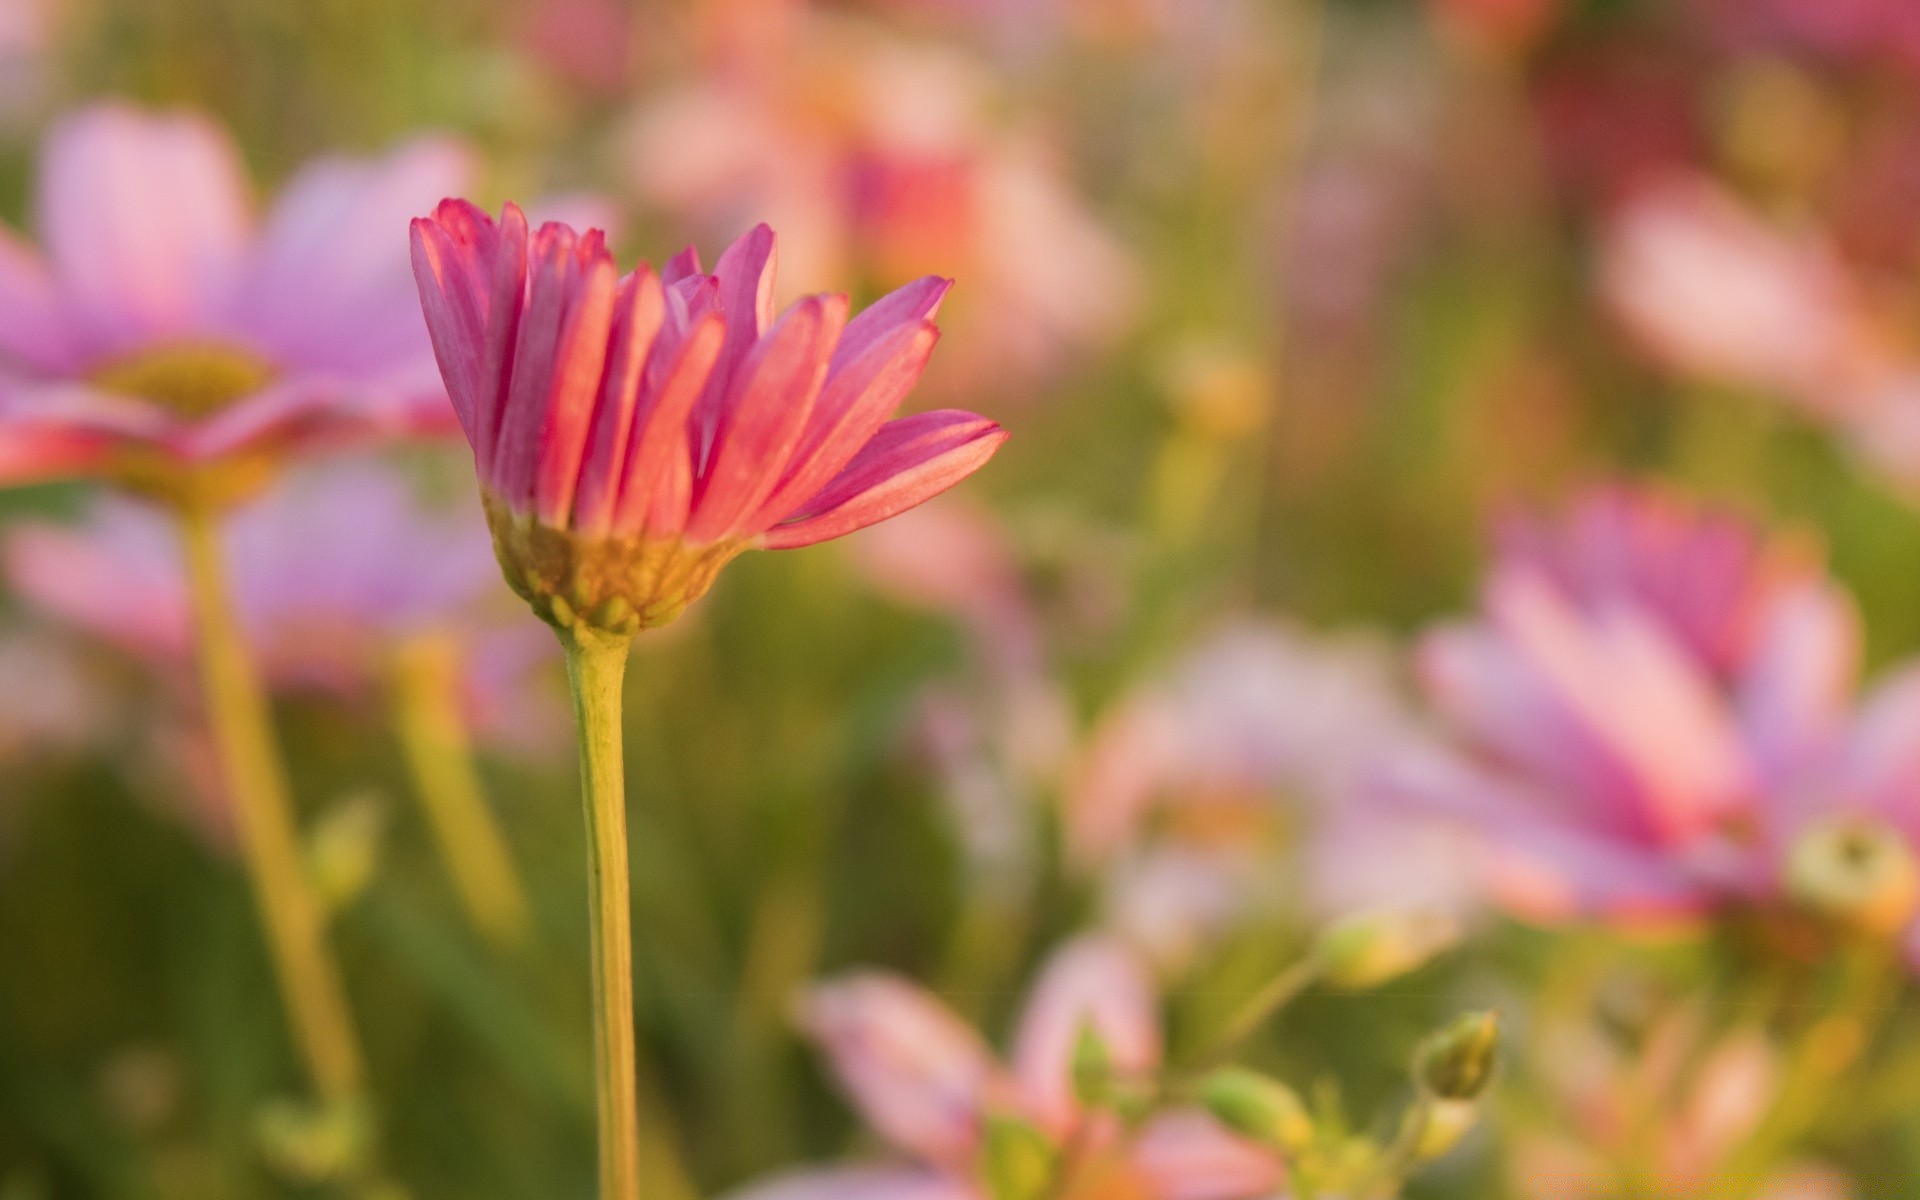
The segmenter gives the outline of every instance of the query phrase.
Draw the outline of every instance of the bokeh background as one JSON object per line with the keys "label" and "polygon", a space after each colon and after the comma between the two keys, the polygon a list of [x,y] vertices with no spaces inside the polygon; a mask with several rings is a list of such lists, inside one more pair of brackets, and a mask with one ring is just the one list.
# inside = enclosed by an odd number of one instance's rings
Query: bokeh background
{"label": "bokeh background", "polygon": [[[1250,1046],[1252,1060],[1367,1114],[1399,1095],[1418,1039],[1462,1007],[1498,1005],[1518,1029],[1492,1119],[1408,1193],[1460,1197],[1708,1194],[1654,1174],[1608,1186],[1561,1183],[1527,1149],[1573,1136],[1597,1100],[1558,1104],[1556,1018],[1621,1029],[1621,1082],[1580,1058],[1654,1123],[1708,1122],[1778,1076],[1739,1076],[1704,1100],[1647,1067],[1676,1004],[1699,1029],[1749,1028],[1771,994],[1721,941],[1528,926],[1485,912],[1456,832],[1359,818],[1346,795],[1387,734],[1422,717],[1406,650],[1430,622],[1472,609],[1495,515],[1627,479],[1718,502],[1824,558],[1860,605],[1869,671],[1920,649],[1919,393],[1907,380],[1920,288],[1920,15],[1905,0],[549,0],[0,0],[0,217],[26,230],[40,137],[59,114],[100,97],[200,112],[233,132],[263,196],[315,154],[377,152],[427,130],[460,140],[474,160],[478,202],[548,198],[611,226],[623,262],[721,246],[759,219],[780,230],[782,298],[827,288],[865,299],[930,270],[958,279],[921,401],[982,410],[1014,433],[1000,457],[950,498],[840,545],[742,558],[684,622],[639,639],[626,696],[642,1066],[652,1198],[713,1196],[774,1170],[873,1148],[794,1018],[807,983],[861,965],[910,975],[999,1040],[1048,948],[1084,929],[1116,930],[1155,964],[1177,1048],[1344,912],[1388,903],[1446,909],[1471,935],[1437,963],[1365,993],[1311,991]],[[263,1105],[299,1086],[182,660],[109,638],[23,583],[16,547],[0,609],[0,1198],[305,1195],[262,1146]],[[391,1174],[422,1200],[588,1196],[593,1162],[580,823],[560,667],[533,630],[510,645],[472,720],[482,780],[530,897],[536,936],[505,950],[474,931],[415,803],[388,681],[292,679],[276,690],[300,805],[346,879],[335,932],[374,1074]],[[1920,1129],[1906,1064],[1800,1142],[1859,1189],[1773,1195],[1920,1195]],[[90,512],[89,487],[51,484],[0,496],[6,522],[46,533]],[[423,446],[391,457],[449,512],[471,505],[463,448]],[[1145,794],[1182,801],[1117,833],[1085,815]],[[1892,1045],[1914,1024],[1903,990],[1886,1015]],[[1190,736],[1177,752],[1158,743],[1167,710]]]}

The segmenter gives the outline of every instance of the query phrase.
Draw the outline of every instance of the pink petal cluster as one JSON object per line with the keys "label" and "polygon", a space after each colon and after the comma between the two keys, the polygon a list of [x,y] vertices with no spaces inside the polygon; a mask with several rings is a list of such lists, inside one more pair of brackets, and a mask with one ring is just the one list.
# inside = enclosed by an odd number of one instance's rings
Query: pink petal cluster
{"label": "pink petal cluster", "polygon": [[[472,514],[435,513],[422,504],[409,480],[377,462],[349,461],[312,469],[235,513],[225,531],[239,619],[269,675],[280,685],[356,690],[379,678],[385,652],[407,637],[457,629],[474,635],[469,679],[483,705],[551,642],[514,607],[499,584],[486,527]],[[190,603],[178,537],[163,512],[129,501],[107,496],[79,526],[24,521],[7,530],[0,557],[9,586],[38,609],[138,656],[166,663],[185,662],[194,647]]]}
{"label": "pink petal cluster", "polygon": [[1429,697],[1454,734],[1450,749],[1402,755],[1390,772],[1395,787],[1429,808],[1464,818],[1493,849],[1493,891],[1519,914],[1544,921],[1585,914],[1629,922],[1667,919],[1778,896],[1783,855],[1806,823],[1827,812],[1884,810],[1854,764],[1876,743],[1889,773],[1905,778],[1920,731],[1920,712],[1897,677],[1856,715],[1853,696],[1859,652],[1858,621],[1848,598],[1797,542],[1765,538],[1740,519],[1661,492],[1615,488],[1588,493],[1561,522],[1513,521],[1484,585],[1479,616],[1428,633],[1418,663]]}
{"label": "pink petal cluster", "polygon": [[375,161],[320,159],[296,175],[264,218],[255,219],[236,149],[218,129],[193,115],[154,115],[114,102],[81,109],[58,122],[46,140],[35,203],[41,250],[0,228],[0,482],[115,471],[130,455],[184,468],[452,426],[408,281],[401,224],[424,205],[461,187],[470,174],[466,152],[444,139],[420,138]]}
{"label": "pink petal cluster", "polygon": [[[600,235],[549,222],[534,232],[512,204],[498,223],[465,201],[450,200],[413,225],[414,268],[440,365],[473,453],[482,488],[502,546],[541,529],[566,534],[576,555],[594,543],[613,543],[668,560],[622,593],[606,563],[580,568],[597,578],[564,581],[567,586],[614,590],[649,625],[672,617],[703,590],[721,563],[742,549],[803,547],[875,523],[934,496],[981,466],[1006,438],[999,425],[971,413],[944,409],[888,420],[923,372],[939,333],[932,320],[950,282],[933,276],[905,286],[851,319],[845,296],[810,295],[777,314],[773,302],[775,236],[762,225],[732,244],[708,275],[690,247],[657,274],[646,266],[620,277]],[[515,552],[502,548],[510,579],[524,595],[540,588],[513,572]]]}
{"label": "pink petal cluster", "polygon": [[1001,1063],[978,1033],[921,988],[888,974],[862,973],[820,986],[805,1003],[805,1022],[848,1094],[874,1131],[911,1161],[906,1163],[803,1170],[754,1185],[732,1200],[826,1200],[850,1195],[875,1200],[984,1200],[988,1193],[978,1170],[983,1124],[992,1113],[1028,1120],[1070,1156],[1065,1194],[1136,1197],[1140,1200],[1258,1200],[1283,1191],[1278,1159],[1230,1135],[1202,1113],[1182,1109],[1154,1118],[1135,1134],[1125,1134],[1111,1114],[1085,1111],[1075,1099],[1070,1075],[1073,1050],[1083,1026],[1098,1032],[1122,1076],[1145,1081],[1159,1068],[1162,1048],[1155,991],[1143,968],[1124,949],[1108,941],[1084,937],[1055,952],[1031,993],[1017,1027],[1010,1063]]}

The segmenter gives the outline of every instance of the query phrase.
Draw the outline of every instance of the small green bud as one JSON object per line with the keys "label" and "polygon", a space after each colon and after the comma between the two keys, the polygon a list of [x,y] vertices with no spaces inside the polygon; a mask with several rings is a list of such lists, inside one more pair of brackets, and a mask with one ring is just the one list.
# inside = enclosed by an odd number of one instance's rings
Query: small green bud
{"label": "small green bud", "polygon": [[1497,1013],[1490,1011],[1463,1015],[1428,1039],[1418,1055],[1416,1074],[1421,1087],[1438,1100],[1474,1100],[1483,1093],[1491,1080],[1496,1063],[1499,1034]]}
{"label": "small green bud", "polygon": [[364,792],[339,801],[321,815],[307,837],[308,872],[316,894],[329,912],[342,911],[363,893],[375,873],[386,824],[386,808],[378,796]]}
{"label": "small green bud", "polygon": [[1089,1021],[1081,1024],[1077,1032],[1071,1063],[1072,1079],[1076,1098],[1082,1106],[1089,1109],[1110,1107],[1114,1102],[1118,1091],[1116,1070],[1110,1048],[1095,1026]]}
{"label": "small green bud", "polygon": [[1284,1084],[1252,1070],[1241,1068],[1226,1068],[1211,1073],[1201,1085],[1201,1101],[1210,1113],[1227,1128],[1249,1139],[1294,1156],[1313,1146],[1316,1134],[1315,1123],[1298,1094]]}
{"label": "small green bud", "polygon": [[1787,883],[1790,894],[1808,908],[1869,933],[1887,937],[1905,925],[1920,902],[1920,866],[1910,845],[1899,832],[1874,819],[1843,815],[1814,824],[1797,839],[1788,856]]}
{"label": "small green bud", "polygon": [[1041,1200],[1053,1184],[1058,1156],[1056,1148],[1041,1130],[1021,1118],[1004,1114],[993,1114],[986,1119],[981,1151],[982,1171],[991,1200]]}
{"label": "small green bud", "polygon": [[1331,986],[1347,989],[1372,988],[1418,969],[1460,940],[1459,923],[1449,914],[1429,911],[1400,911],[1361,914],[1338,921],[1322,933],[1315,950],[1321,966],[1321,979]]}

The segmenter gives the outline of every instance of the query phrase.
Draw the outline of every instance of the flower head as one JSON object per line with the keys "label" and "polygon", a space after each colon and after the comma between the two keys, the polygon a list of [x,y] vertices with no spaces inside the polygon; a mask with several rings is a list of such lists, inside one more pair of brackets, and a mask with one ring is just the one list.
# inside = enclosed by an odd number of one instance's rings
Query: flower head
{"label": "flower head", "polygon": [[1082,937],[1053,954],[1030,995],[1016,1031],[1010,1065],[997,1060],[983,1038],[926,992],[892,975],[861,973],[817,987],[805,1005],[804,1022],[856,1106],[883,1139],[914,1161],[894,1166],[800,1171],[754,1186],[736,1200],[760,1200],[855,1195],[880,1200],[966,1200],[984,1195],[996,1126],[1024,1127],[1064,1173],[1064,1194],[1129,1196],[1147,1200],[1251,1200],[1276,1194],[1282,1177],[1278,1158],[1236,1137],[1199,1110],[1179,1109],[1150,1119],[1136,1131],[1125,1130],[1112,1113],[1091,1108],[1076,1094],[1074,1064],[1078,1049],[1090,1035],[1098,1038],[1115,1079],[1141,1084],[1160,1067],[1162,1047],[1155,992],[1140,962],[1113,941]]}
{"label": "flower head", "polygon": [[466,201],[450,200],[412,226],[415,273],[441,368],[474,455],[497,552],[510,584],[555,626],[624,634],[670,622],[707,589],[720,568],[744,549],[798,547],[843,535],[920,503],[983,465],[1007,435],[993,421],[949,409],[887,420],[916,382],[938,337],[932,319],[949,282],[932,276],[903,287],[851,320],[845,296],[808,296],[776,316],[773,306],[775,235],[762,225],[729,247],[709,276],[690,247],[657,274],[648,266],[619,277],[602,235],[551,222],[533,231],[514,205],[496,222]]}
{"label": "flower head", "polygon": [[45,146],[36,202],[41,248],[0,232],[0,483],[70,475],[105,476],[168,496],[189,488],[222,500],[249,489],[278,456],[397,434],[451,428],[443,391],[433,377],[424,329],[412,307],[398,223],[434,197],[461,186],[469,171],[465,152],[445,140],[417,139],[376,162],[323,159],[297,175],[262,221],[254,220],[236,150],[218,129],[195,116],[152,114],[112,102],[81,109],[56,125]]}
{"label": "flower head", "polygon": [[1785,845],[1811,805],[1837,803],[1855,790],[1832,778],[1835,760],[1851,719],[1859,634],[1850,601],[1791,540],[1768,539],[1737,518],[1662,493],[1613,489],[1588,494],[1561,522],[1516,521],[1485,585],[1481,617],[1435,630],[1422,644],[1419,664],[1429,695],[1456,735],[1453,750],[1407,756],[1393,767],[1399,788],[1463,815],[1496,847],[1494,890],[1512,907],[1533,917],[1667,918],[1774,893]]}

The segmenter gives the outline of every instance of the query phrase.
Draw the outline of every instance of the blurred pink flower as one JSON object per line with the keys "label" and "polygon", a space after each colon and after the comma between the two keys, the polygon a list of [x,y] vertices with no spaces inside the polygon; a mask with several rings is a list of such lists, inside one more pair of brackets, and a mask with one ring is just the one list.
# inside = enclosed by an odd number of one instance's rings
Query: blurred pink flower
{"label": "blurred pink flower", "polygon": [[1706,177],[1674,175],[1636,190],[1618,209],[1603,237],[1600,277],[1602,294],[1633,336],[1663,364],[1686,375],[1783,393],[1815,403],[1844,383],[1858,354],[1859,300],[1845,267],[1820,240],[1779,233]]}
{"label": "blurred pink flower", "polygon": [[1920,362],[1891,335],[1900,318],[1878,314],[1853,270],[1824,239],[1810,235],[1795,237],[1774,228],[1705,176],[1672,176],[1635,192],[1617,211],[1603,240],[1600,284],[1604,297],[1636,340],[1661,364],[1686,378],[1746,387],[1780,396],[1838,432],[1858,455],[1910,491],[1920,487]]}
{"label": "blurred pink flower", "polygon": [[1050,370],[1060,359],[1106,344],[1127,324],[1136,305],[1138,283],[1133,262],[1072,191],[1049,147],[1032,135],[994,126],[984,71],[954,50],[913,46],[883,37],[875,29],[810,12],[794,22],[784,50],[738,70],[723,61],[683,88],[649,104],[635,119],[630,159],[634,186],[644,198],[710,233],[732,233],[760,214],[782,229],[790,250],[789,273],[804,287],[894,287],[928,271],[967,279],[967,294],[949,320],[951,342],[942,372],[958,373],[945,390],[990,380],[996,392]]}
{"label": "blurred pink flower", "polygon": [[1283,1191],[1278,1160],[1234,1137],[1200,1113],[1182,1110],[1153,1117],[1138,1133],[1127,1134],[1112,1113],[1085,1111],[1073,1097],[1071,1060],[1083,1026],[1102,1038],[1121,1078],[1146,1082],[1159,1067],[1162,1049],[1157,996],[1143,967],[1115,943],[1085,937],[1064,946],[1047,962],[1018,1023],[1009,1064],[996,1060],[984,1039],[927,993],[904,980],[878,973],[859,973],[818,987],[805,1004],[804,1020],[853,1102],[875,1131],[912,1161],[898,1166],[811,1169],[780,1176],[736,1194],[733,1200],[787,1200],[848,1195],[883,1200],[983,1200],[988,1195],[978,1163],[985,1121],[997,1114],[1029,1121],[1066,1154],[1064,1195],[1137,1197],[1146,1200],[1257,1200]]}
{"label": "blurred pink flower", "polygon": [[400,223],[468,179],[468,156],[451,141],[416,139],[376,162],[323,158],[296,176],[264,219],[255,221],[237,152],[220,130],[196,116],[151,114],[110,102],[79,110],[59,121],[46,141],[35,207],[43,253],[0,231],[0,483],[63,475],[169,471],[273,456],[403,433],[451,430],[452,421],[408,283]]}
{"label": "blurred pink flower", "polygon": [[1603,489],[1584,496],[1559,523],[1513,520],[1484,586],[1481,617],[1431,631],[1420,647],[1419,665],[1429,696],[1456,736],[1458,749],[1402,753],[1389,769],[1393,789],[1466,819],[1494,849],[1492,888],[1511,909],[1536,920],[1596,914],[1620,920],[1673,918],[1776,891],[1778,858],[1806,815],[1798,809],[1825,792],[1808,784],[1828,770],[1850,718],[1859,647],[1858,622],[1847,596],[1791,540],[1767,539],[1738,519],[1652,490]]}
{"label": "blurred pink flower", "polygon": [[[475,715],[500,714],[529,665],[551,655],[551,640],[513,604],[501,586],[487,531],[475,513],[430,511],[401,474],[373,462],[353,461],[312,468],[234,514],[226,530],[238,616],[267,673],[280,686],[359,691],[381,677],[387,653],[408,637],[446,630],[468,635],[467,692]],[[140,657],[172,664],[190,660],[193,630],[184,567],[176,535],[164,513],[131,501],[107,496],[78,527],[23,521],[5,534],[3,566],[10,586],[37,608]]]}
{"label": "blurred pink flower", "polygon": [[[850,321],[846,296],[806,296],[775,319],[775,235],[762,224],[733,244],[708,276],[690,247],[656,276],[648,266],[620,279],[601,235],[551,223],[530,234],[521,211],[509,204],[499,224],[465,201],[445,201],[433,217],[414,221],[414,265],[437,355],[470,444],[497,539],[558,530],[589,543],[638,543],[660,557],[649,581],[627,596],[642,628],[669,620],[708,587],[718,568],[743,549],[804,547],[882,521],[943,491],[984,464],[1007,436],[997,424],[968,412],[941,410],[888,420],[920,377],[939,335],[932,319],[951,281],[929,276],[895,291]],[[511,582],[526,595],[530,586],[503,551]]]}

